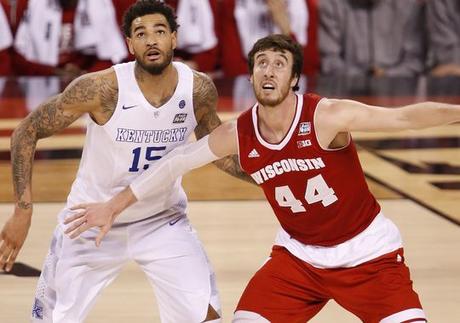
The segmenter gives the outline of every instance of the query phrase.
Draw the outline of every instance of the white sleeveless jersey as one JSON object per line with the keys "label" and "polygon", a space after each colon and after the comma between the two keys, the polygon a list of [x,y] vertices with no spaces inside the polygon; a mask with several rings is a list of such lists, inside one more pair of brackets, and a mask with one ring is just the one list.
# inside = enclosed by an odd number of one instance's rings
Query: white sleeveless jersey
{"label": "white sleeveless jersey", "polygon": [[[108,122],[101,126],[90,120],[87,128],[86,139],[78,172],[67,200],[67,208],[82,203],[107,201],[128,185],[147,168],[154,167],[156,162],[174,148],[185,143],[197,125],[193,107],[193,71],[182,63],[172,63],[178,73],[178,83],[173,95],[166,103],[159,107],[152,107],[145,98],[140,89],[134,75],[134,62],[114,65],[118,83],[118,100],[114,113]],[[187,199],[181,185],[181,177],[174,184],[167,186],[163,183],[155,183],[163,188],[155,200],[140,201],[131,206],[118,216],[116,222],[131,222],[156,215],[163,217],[179,212],[184,212],[187,204]]]}

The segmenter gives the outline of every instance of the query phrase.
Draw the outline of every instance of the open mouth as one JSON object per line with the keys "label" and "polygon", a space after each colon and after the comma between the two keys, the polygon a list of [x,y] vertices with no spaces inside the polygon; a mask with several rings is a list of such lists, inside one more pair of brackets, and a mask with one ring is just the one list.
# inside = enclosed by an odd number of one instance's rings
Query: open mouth
{"label": "open mouth", "polygon": [[160,51],[155,49],[153,50],[149,50],[146,54],[147,59],[150,61],[154,61],[159,59],[161,55]]}
{"label": "open mouth", "polygon": [[271,83],[267,82],[262,84],[262,89],[265,90],[270,91],[275,89],[275,85]]}

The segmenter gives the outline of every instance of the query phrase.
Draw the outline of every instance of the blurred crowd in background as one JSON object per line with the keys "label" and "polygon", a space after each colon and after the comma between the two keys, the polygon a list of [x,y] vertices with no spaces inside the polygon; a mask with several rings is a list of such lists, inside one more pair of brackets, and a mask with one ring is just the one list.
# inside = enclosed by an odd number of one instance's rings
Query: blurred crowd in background
{"label": "blurred crowd in background", "polygon": [[[305,55],[304,74],[326,76],[362,76],[375,78],[414,77],[425,75],[433,77],[460,76],[460,0],[164,0],[175,9],[180,26],[178,33],[178,47],[175,53],[175,59],[186,63],[193,68],[207,73],[216,79],[220,77],[235,78],[235,89],[239,89],[238,78],[243,78],[242,89],[247,89],[247,67],[246,56],[255,40],[271,33],[281,33],[289,35],[303,46]],[[127,49],[121,29],[123,12],[136,0],[0,0],[0,76],[58,76],[68,81],[82,74],[108,68],[113,64],[133,60]]]}
{"label": "blurred crowd in background", "polygon": [[[232,77],[247,74],[246,55],[256,39],[271,33],[283,33],[295,38],[305,49],[305,74],[347,75],[410,76],[427,73],[437,76],[460,75],[460,1],[456,0],[240,0],[166,0],[176,11],[179,25],[176,59],[184,61],[195,69],[215,75]],[[58,75],[72,78],[84,73],[106,68],[114,64],[132,59],[128,53],[120,27],[123,13],[135,0],[0,0],[0,75]]]}

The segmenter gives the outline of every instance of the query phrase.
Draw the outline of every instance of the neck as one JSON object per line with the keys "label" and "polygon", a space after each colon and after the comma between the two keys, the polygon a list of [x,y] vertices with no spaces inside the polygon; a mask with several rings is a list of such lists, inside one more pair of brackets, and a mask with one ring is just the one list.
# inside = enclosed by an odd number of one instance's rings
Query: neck
{"label": "neck", "polygon": [[260,132],[267,141],[277,143],[281,141],[286,135],[290,128],[296,113],[296,106],[297,100],[294,92],[291,90],[287,97],[279,104],[275,106],[263,106],[259,104],[258,116]]}
{"label": "neck", "polygon": [[176,73],[175,69],[172,63],[167,66],[160,74],[154,74],[150,73],[144,69],[137,63],[135,65],[135,77],[139,84],[155,84],[155,86],[160,86],[163,84],[171,84],[171,80],[175,79]]}
{"label": "neck", "polygon": [[148,72],[136,63],[135,68],[135,77],[141,91],[148,102],[154,107],[158,107],[165,103],[173,95],[178,83],[178,73],[172,64],[170,64],[159,74],[152,74]]}

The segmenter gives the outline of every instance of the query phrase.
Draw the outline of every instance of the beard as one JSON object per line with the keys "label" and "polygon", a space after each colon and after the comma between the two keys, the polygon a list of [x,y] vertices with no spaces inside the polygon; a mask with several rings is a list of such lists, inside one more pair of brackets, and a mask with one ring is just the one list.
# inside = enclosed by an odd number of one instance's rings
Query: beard
{"label": "beard", "polygon": [[136,60],[140,67],[144,70],[153,75],[158,75],[162,73],[165,68],[171,64],[173,56],[173,50],[171,49],[166,52],[165,59],[161,62],[150,64],[146,64],[138,57],[136,57]]}
{"label": "beard", "polygon": [[286,86],[280,89],[280,95],[277,97],[272,98],[263,96],[262,91],[263,90],[257,90],[253,85],[255,95],[258,102],[263,106],[269,107],[273,107],[278,105],[285,100],[289,93],[290,88],[288,83]]}
{"label": "beard", "polygon": [[273,107],[278,105],[279,104],[286,98],[287,94],[287,92],[285,96],[284,94],[284,97],[272,98],[268,98],[260,97],[256,94],[257,101],[263,106],[266,107]]}

